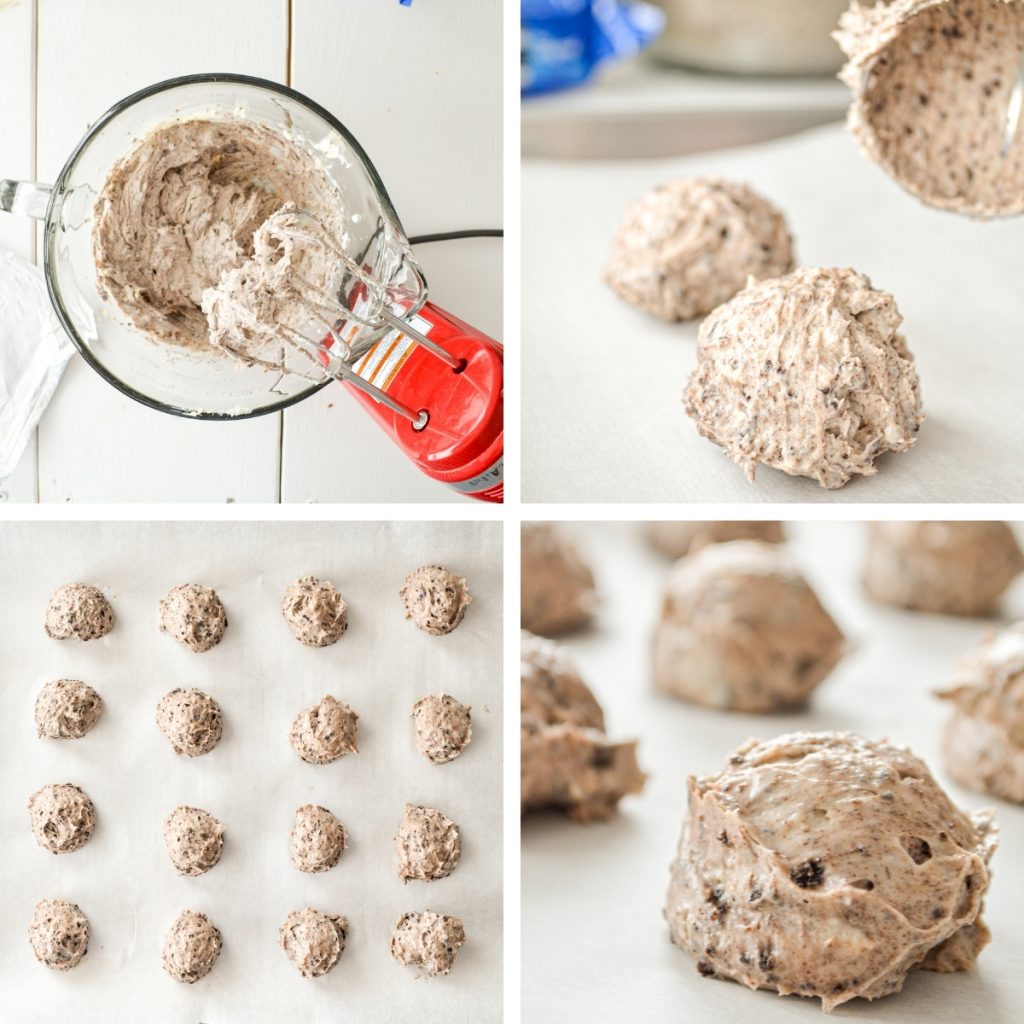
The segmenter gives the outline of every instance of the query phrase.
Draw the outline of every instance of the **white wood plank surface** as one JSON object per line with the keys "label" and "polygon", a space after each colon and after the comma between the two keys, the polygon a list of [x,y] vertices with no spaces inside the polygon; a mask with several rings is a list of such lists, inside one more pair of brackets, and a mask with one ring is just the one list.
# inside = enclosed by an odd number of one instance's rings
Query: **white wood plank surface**
{"label": "white wood plank surface", "polygon": [[[242,72],[283,81],[285,76],[287,43],[287,1],[279,0],[177,0],[172,4],[141,0],[39,0],[38,146],[40,178],[51,181],[88,125],[117,100],[143,86],[172,76],[216,70]],[[40,425],[40,496],[42,501],[277,501],[279,491],[280,415],[274,415],[234,424],[186,422],[133,403],[107,384],[76,357]]]}
{"label": "white wood plank surface", "polygon": [[[34,0],[17,0],[12,4],[0,7],[0,93],[3,97],[4,109],[0,124],[0,177],[31,180],[34,174],[35,146],[35,65]],[[33,436],[13,474],[0,482],[0,501],[22,502],[35,500],[37,491],[36,456],[36,440]],[[34,258],[34,230],[32,221],[3,214],[0,218],[0,247],[29,260]]]}

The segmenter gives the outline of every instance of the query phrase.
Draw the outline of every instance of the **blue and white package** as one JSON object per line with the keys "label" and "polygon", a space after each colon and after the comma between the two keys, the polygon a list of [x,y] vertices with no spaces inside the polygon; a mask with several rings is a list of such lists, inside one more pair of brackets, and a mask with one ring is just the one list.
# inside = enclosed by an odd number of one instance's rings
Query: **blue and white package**
{"label": "blue and white package", "polygon": [[647,47],[662,31],[665,19],[662,11],[639,0],[521,0],[521,87],[523,95],[536,94],[579,84],[587,80],[598,66],[608,61],[621,60]]}

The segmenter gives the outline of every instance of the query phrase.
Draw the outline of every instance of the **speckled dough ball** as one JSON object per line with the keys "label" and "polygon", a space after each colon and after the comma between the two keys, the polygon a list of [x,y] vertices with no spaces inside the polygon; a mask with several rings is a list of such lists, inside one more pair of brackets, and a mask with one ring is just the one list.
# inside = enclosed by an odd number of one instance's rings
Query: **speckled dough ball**
{"label": "speckled dough ball", "polygon": [[592,621],[598,605],[594,575],[563,527],[550,523],[523,523],[521,527],[521,627],[537,635],[556,636],[586,625]]}
{"label": "speckled dough ball", "polygon": [[419,629],[431,635],[440,636],[452,632],[462,621],[471,598],[465,578],[438,565],[423,566],[407,575],[400,593],[406,609],[406,617],[412,620]]}
{"label": "speckled dough ball", "polygon": [[909,972],[916,968],[948,972],[971,969],[989,934],[979,915],[990,878],[987,864],[996,844],[990,811],[967,817],[944,794],[922,762],[905,749],[843,733],[793,733],[768,741],[749,740],[736,751],[720,774],[688,780],[688,804],[664,910],[672,941],[694,957],[700,975],[734,980],[749,987],[820,999],[826,1012],[854,998],[879,998],[900,991]]}
{"label": "speckled dough ball", "polygon": [[303,977],[314,978],[328,973],[338,962],[344,950],[349,925],[345,917],[338,915],[329,915],[308,907],[289,914],[279,932],[279,943],[281,948]]}
{"label": "speckled dough ball", "polygon": [[666,583],[661,616],[655,631],[653,653],[654,683],[659,690],[695,703],[723,709],[751,712],[774,712],[802,707],[815,687],[830,673],[844,653],[844,636],[785,552],[778,547],[756,541],[738,541],[710,546],[675,564]]}
{"label": "speckled dough ball", "polygon": [[459,756],[470,742],[472,737],[471,716],[471,707],[461,703],[448,694],[440,693],[425,697],[415,703],[412,710],[417,747],[431,763],[440,764],[451,762]]}
{"label": "speckled dough ball", "polygon": [[87,954],[90,932],[88,920],[78,905],[63,899],[47,899],[37,903],[29,932],[29,938],[34,954],[39,962],[50,969],[61,971],[71,970],[79,964]]}
{"label": "speckled dough ball", "polygon": [[618,295],[632,305],[668,321],[688,320],[704,315],[739,292],[751,277],[762,279],[778,277],[793,269],[793,242],[783,215],[775,206],[743,184],[719,179],[686,179],[659,185],[629,205],[615,234],[603,277]]}
{"label": "speckled dough ball", "polygon": [[873,288],[868,278],[852,270],[806,268],[779,279],[752,284],[701,323],[697,363],[684,394],[685,409],[702,435],[719,444],[753,481],[759,462],[791,475],[809,477],[828,489],[842,488],[855,474],[874,475],[878,456],[911,448],[923,419],[917,372],[904,338],[896,332],[902,320],[891,294]]}
{"label": "speckled dough ball", "polygon": [[212,869],[220,861],[224,840],[224,829],[221,823],[205,810],[183,805],[174,809],[164,822],[164,838],[170,860],[179,875],[198,876]]}
{"label": "speckled dough ball", "polygon": [[331,583],[311,576],[296,579],[288,588],[282,606],[283,616],[296,637],[304,645],[312,647],[325,647],[335,644],[347,629],[347,605],[341,594]]}
{"label": "speckled dough ball", "polygon": [[72,583],[59,588],[52,596],[47,610],[44,628],[49,637],[60,640],[71,639],[86,641],[100,638],[110,633],[114,626],[115,619],[112,607],[98,588],[82,583]]}
{"label": "speckled dough ball", "polygon": [[96,825],[95,807],[86,793],[78,786],[71,784],[52,784],[43,787],[31,796],[28,803],[32,829],[38,844],[43,848],[55,854],[75,851],[87,843],[94,833]]}
{"label": "speckled dough ball", "polygon": [[896,606],[923,611],[966,616],[982,616],[994,613],[1002,595],[1024,567],[1024,557],[1011,528],[1005,522],[894,522],[869,524],[869,544],[864,573],[864,586],[869,595],[879,601]]}
{"label": "speckled dough ball", "polygon": [[319,805],[307,804],[296,809],[296,819],[291,835],[291,858],[294,865],[302,872],[315,873],[327,871],[338,864],[347,846],[347,834],[344,825],[331,811]]}
{"label": "speckled dough ball", "polygon": [[221,738],[223,730],[222,711],[216,700],[199,690],[178,688],[168,693],[157,706],[156,722],[171,744],[176,754],[194,757],[206,754],[213,750]]}
{"label": "speckled dough ball", "polygon": [[59,679],[45,685],[38,696],[35,706],[35,720],[39,737],[51,739],[74,739],[83,737],[96,725],[102,713],[103,703],[98,692],[80,680]]}
{"label": "speckled dough ball", "polygon": [[1024,6],[1017,0],[891,0],[873,6],[855,2],[843,17],[837,37],[849,60],[841,76],[854,93],[847,123],[866,154],[884,168],[904,189],[932,206],[981,217],[1024,212],[1024,126],[1010,119],[1024,46]]}
{"label": "speckled dough ball", "polygon": [[222,946],[221,934],[204,913],[186,910],[174,922],[164,941],[162,960],[164,968],[171,977],[180,982],[193,984],[206,977],[212,970],[220,954]]}
{"label": "speckled dough ball", "polygon": [[326,694],[319,703],[300,712],[294,721],[289,736],[290,745],[305,762],[315,764],[325,764],[333,762],[348,754],[358,751],[357,740],[358,714],[348,705]]}
{"label": "speckled dough ball", "polygon": [[453,820],[435,808],[407,804],[403,820],[395,841],[399,862],[398,876],[404,880],[415,879],[429,881],[447,877],[455,870],[461,855],[461,845],[458,827]]}
{"label": "speckled dough ball", "polygon": [[160,631],[166,633],[193,652],[202,653],[210,650],[222,640],[228,624],[224,608],[216,592],[211,588],[195,584],[183,584],[173,588],[160,603]]}
{"label": "speckled dough ball", "polygon": [[450,972],[459,950],[467,942],[464,927],[461,918],[435,913],[429,910],[424,912],[412,912],[404,914],[395,925],[390,942],[391,956],[401,964],[420,967],[427,976],[445,975]]}
{"label": "speckled dough ball", "polygon": [[947,770],[961,785],[1019,803],[1024,803],[1024,621],[993,635],[962,664],[954,686],[938,694],[955,705],[944,735],[943,752]]}
{"label": "speckled dough ball", "polygon": [[722,521],[708,522],[686,521],[663,521],[647,523],[646,533],[651,546],[661,553],[673,559],[678,559],[710,544],[743,539],[752,539],[772,543],[782,543],[786,540],[782,524],[776,521]]}

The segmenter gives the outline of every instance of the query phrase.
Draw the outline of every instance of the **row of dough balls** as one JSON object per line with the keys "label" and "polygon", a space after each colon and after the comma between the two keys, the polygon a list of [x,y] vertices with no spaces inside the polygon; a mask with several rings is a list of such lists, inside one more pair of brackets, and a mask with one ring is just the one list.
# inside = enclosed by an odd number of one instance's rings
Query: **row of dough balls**
{"label": "row of dough balls", "polygon": [[[450,633],[462,622],[471,599],[465,578],[438,565],[427,565],[407,574],[400,592],[407,616],[421,630],[436,637]],[[309,575],[295,580],[287,589],[282,605],[282,614],[297,639],[306,646],[324,647],[336,644],[348,627],[348,605],[334,584]],[[197,654],[209,651],[221,641],[229,624],[225,609],[215,589],[190,582],[173,587],[160,602],[160,629]],[[52,639],[88,641],[103,637],[113,630],[116,619],[111,604],[97,587],[83,583],[71,583],[58,588],[49,602],[45,619],[45,631]]]}
{"label": "row of dough balls", "polygon": [[[223,736],[223,716],[219,702],[199,689],[176,688],[163,697],[156,708],[156,722],[177,754],[194,758],[211,752]],[[356,750],[358,714],[347,704],[327,694],[317,704],[298,713],[288,736],[293,749],[306,763],[329,764]],[[44,685],[35,704],[35,718],[39,737],[58,740],[83,738],[96,724],[102,714],[103,700],[94,688],[80,680],[60,679]],[[456,759],[472,740],[471,707],[444,693],[425,696],[412,707],[416,746],[432,764],[446,764]]]}
{"label": "row of dough balls", "polygon": [[[390,955],[401,964],[418,967],[427,976],[448,974],[466,937],[462,919],[428,910],[404,913],[393,928],[390,940]],[[345,917],[307,907],[290,913],[280,928],[278,942],[283,952],[305,979],[326,975],[339,962],[348,938],[349,924]],[[88,919],[79,906],[65,899],[49,899],[38,902],[29,931],[30,944],[38,961],[53,970],[66,971],[78,966],[87,954],[90,931]],[[204,913],[187,909],[178,916],[165,937],[162,954],[163,968],[177,981],[193,984],[210,974],[222,950],[222,934]]]}

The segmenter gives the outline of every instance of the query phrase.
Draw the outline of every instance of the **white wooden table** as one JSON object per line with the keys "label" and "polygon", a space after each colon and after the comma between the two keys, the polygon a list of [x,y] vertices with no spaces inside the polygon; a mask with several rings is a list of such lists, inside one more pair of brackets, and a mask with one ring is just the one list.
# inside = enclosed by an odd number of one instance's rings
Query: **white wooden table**
{"label": "white wooden table", "polygon": [[[52,181],[88,125],[119,99],[153,82],[184,74],[214,71],[245,73],[289,84],[331,110],[358,138],[380,173],[409,234],[501,225],[501,0],[416,0],[407,9],[394,0],[57,0],[0,0],[0,176]],[[118,393],[75,356],[17,471],[0,485],[6,501],[79,502],[191,501],[203,502],[467,501],[419,474],[349,397],[332,386],[287,411],[237,423],[190,422],[149,410]],[[501,241],[485,238],[423,246],[419,252],[435,301],[496,338],[502,336]],[[30,259],[39,254],[31,223],[3,215],[0,219],[0,245]]]}

